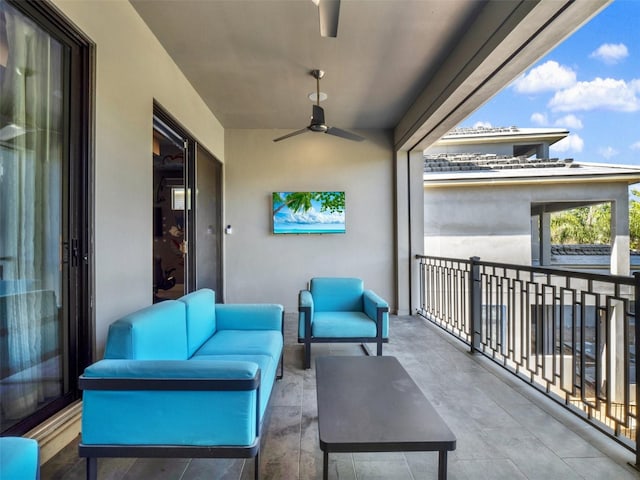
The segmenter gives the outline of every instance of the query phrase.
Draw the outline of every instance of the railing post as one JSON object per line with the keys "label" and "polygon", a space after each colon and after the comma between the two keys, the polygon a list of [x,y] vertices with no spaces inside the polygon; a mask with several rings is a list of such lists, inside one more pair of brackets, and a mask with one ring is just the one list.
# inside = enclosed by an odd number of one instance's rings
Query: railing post
{"label": "railing post", "polygon": [[[638,368],[638,357],[637,353],[640,346],[640,323],[639,319],[640,311],[640,272],[634,272],[633,274],[635,282],[634,295],[634,317],[635,343],[634,347],[636,354],[634,358],[635,366],[635,397],[636,419],[636,449],[635,447],[636,459],[635,468],[640,470],[640,443],[638,440],[638,417],[640,397],[640,368]],[[624,368],[628,368],[626,364]]]}
{"label": "railing post", "polygon": [[471,342],[470,353],[475,353],[475,350],[480,349],[481,337],[481,290],[480,267],[478,263],[480,257],[475,256],[470,258],[469,294],[470,324]]}

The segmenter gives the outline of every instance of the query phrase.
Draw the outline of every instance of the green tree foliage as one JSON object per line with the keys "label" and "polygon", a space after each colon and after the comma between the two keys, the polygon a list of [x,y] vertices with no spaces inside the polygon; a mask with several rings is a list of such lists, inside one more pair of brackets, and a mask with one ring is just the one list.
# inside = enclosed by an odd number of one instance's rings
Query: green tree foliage
{"label": "green tree foliage", "polygon": [[633,196],[630,200],[630,208],[629,206],[630,214],[630,248],[634,250],[640,250],[640,201],[636,200],[640,197],[640,191],[633,189],[631,191]]}
{"label": "green tree foliage", "polygon": [[[552,214],[551,219],[551,243],[556,244],[611,244],[611,203],[603,203],[596,205],[572,209]],[[630,247],[634,250],[640,250],[640,190],[632,190],[629,207]]]}
{"label": "green tree foliage", "polygon": [[586,207],[580,207],[552,214],[551,219],[551,244],[609,244],[611,239],[610,223],[611,213],[611,207],[610,202]]}
{"label": "green tree foliage", "polygon": [[281,210],[286,207],[295,213],[300,212],[306,212],[312,208],[312,201],[316,201],[320,203],[320,207],[321,211],[325,211],[330,213],[339,212],[343,212],[345,207],[345,192],[292,192],[285,195],[278,193],[273,193],[273,213],[274,215]]}

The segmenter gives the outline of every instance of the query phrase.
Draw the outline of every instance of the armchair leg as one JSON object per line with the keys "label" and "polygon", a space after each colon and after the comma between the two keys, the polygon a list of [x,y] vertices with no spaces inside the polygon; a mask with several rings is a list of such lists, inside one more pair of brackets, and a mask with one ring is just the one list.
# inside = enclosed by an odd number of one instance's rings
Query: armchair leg
{"label": "armchair leg", "polygon": [[377,344],[377,356],[382,356],[383,343],[380,341],[378,341]]}
{"label": "armchair leg", "polygon": [[86,479],[89,480],[97,480],[97,458],[93,457],[87,457],[86,464]]}

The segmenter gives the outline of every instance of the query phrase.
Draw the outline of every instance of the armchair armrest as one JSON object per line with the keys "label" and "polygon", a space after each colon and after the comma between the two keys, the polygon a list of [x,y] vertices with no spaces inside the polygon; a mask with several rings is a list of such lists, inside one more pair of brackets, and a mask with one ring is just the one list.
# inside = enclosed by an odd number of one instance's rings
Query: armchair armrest
{"label": "armchair armrest", "polygon": [[216,328],[222,330],[270,330],[283,331],[283,320],[284,310],[282,305],[272,304],[216,304]]}
{"label": "armchair armrest", "polygon": [[310,290],[300,290],[299,295],[298,307],[299,313],[299,332],[298,334],[299,338],[305,338],[306,335],[311,336],[311,324],[313,323],[314,309],[314,302]]}
{"label": "armchair armrest", "polygon": [[388,335],[388,317],[389,307],[387,302],[371,290],[366,290],[363,292],[364,308],[366,315],[376,322],[377,334],[385,339]]}

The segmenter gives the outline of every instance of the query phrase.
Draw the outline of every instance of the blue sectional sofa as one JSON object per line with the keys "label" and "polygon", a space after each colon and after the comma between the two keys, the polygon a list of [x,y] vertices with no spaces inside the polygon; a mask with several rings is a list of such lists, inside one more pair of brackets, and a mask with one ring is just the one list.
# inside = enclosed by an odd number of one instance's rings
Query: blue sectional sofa
{"label": "blue sectional sofa", "polygon": [[283,376],[283,306],[273,304],[215,304],[215,292],[204,288],[176,300],[169,300],[145,308],[116,321],[109,328],[104,359],[88,367],[78,381],[83,394],[82,439],[79,448],[80,457],[87,457],[87,479],[97,479],[97,457],[214,457],[255,459],[255,479],[259,478],[260,429],[275,380]]}
{"label": "blue sectional sofa", "polygon": [[304,344],[304,369],[310,368],[311,343],[340,343],[349,342],[362,343],[375,342],[377,346],[377,355],[381,356],[383,343],[387,343],[389,334],[388,303],[372,291],[364,289],[363,281],[359,278],[339,277],[317,277],[310,280],[308,288],[299,292],[299,319],[298,342]]}

